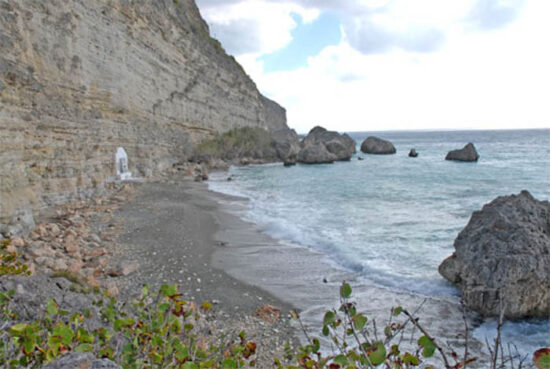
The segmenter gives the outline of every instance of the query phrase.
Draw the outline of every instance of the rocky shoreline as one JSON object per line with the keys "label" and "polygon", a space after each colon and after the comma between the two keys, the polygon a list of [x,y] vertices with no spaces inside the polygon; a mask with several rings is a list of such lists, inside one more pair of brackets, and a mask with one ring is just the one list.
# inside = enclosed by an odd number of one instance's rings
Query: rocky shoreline
{"label": "rocky shoreline", "polygon": [[259,289],[231,277],[211,264],[212,253],[223,245],[213,237],[221,225],[220,217],[231,219],[231,215],[221,213],[218,205],[204,184],[194,182],[193,178],[177,175],[158,182],[126,183],[115,186],[108,197],[98,198],[89,203],[82,202],[58,208],[53,217],[45,218],[27,238],[14,239],[9,247],[21,253],[33,276],[4,276],[0,281],[0,292],[15,291],[14,303],[23,320],[33,319],[43,314],[48,299],[52,298],[68,311],[79,311],[92,306],[94,287],[105,289],[110,296],[117,296],[118,301],[131,301],[146,283],[153,291],[163,284],[178,284],[186,300],[199,304],[208,300],[213,306],[208,318],[209,330],[214,335],[237,336],[242,329],[246,331],[247,339],[257,344],[256,358],[258,367],[270,367],[274,357],[284,358],[288,342],[293,346],[297,341],[289,316],[292,306]]}

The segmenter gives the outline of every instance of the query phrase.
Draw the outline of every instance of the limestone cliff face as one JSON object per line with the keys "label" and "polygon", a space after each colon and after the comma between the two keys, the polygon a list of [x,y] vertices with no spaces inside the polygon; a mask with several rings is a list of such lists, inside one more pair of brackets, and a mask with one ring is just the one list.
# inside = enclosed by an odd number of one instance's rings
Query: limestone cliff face
{"label": "limestone cliff face", "polygon": [[247,126],[260,127],[273,131],[287,129],[284,109],[261,95],[253,82],[233,59],[225,54],[217,41],[210,38],[208,29],[193,0],[0,0],[0,224],[6,224],[20,209],[31,209],[35,212],[45,206],[89,195],[102,189],[106,181],[114,175],[114,153],[119,145],[128,151],[130,169],[135,175],[150,176],[189,156],[195,144],[202,139],[233,128]]}

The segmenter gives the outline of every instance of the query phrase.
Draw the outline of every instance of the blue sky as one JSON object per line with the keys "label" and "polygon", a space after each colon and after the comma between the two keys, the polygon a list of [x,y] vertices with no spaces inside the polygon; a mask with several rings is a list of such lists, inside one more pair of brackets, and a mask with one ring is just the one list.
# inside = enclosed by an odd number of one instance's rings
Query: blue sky
{"label": "blue sky", "polygon": [[303,67],[307,67],[308,58],[313,55],[317,55],[328,46],[333,45],[338,45],[341,39],[341,33],[340,29],[341,23],[339,16],[332,12],[326,12],[319,15],[319,17],[310,23],[304,23],[300,15],[293,13],[291,15],[297,26],[291,31],[292,39],[286,46],[272,53],[263,55],[257,59],[263,62],[263,69],[265,73],[294,70]]}
{"label": "blue sky", "polygon": [[546,19],[550,11],[550,2],[542,0],[230,0],[197,0],[199,8],[210,26],[213,36],[219,39],[227,51],[236,57],[259,87],[260,91],[286,108],[289,125],[300,132],[307,132],[314,124],[341,131],[413,129],[475,129],[550,128],[550,47],[550,22]]}

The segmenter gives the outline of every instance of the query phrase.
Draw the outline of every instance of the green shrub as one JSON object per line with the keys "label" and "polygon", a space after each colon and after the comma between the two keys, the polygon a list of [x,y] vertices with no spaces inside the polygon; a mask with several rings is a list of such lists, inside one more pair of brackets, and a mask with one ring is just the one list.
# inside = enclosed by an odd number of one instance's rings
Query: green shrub
{"label": "green shrub", "polygon": [[0,243],[0,276],[5,275],[22,275],[20,274],[30,275],[28,268],[20,259],[20,255],[18,253],[6,251],[10,243],[10,240],[2,240]]}
{"label": "green shrub", "polygon": [[275,143],[269,132],[261,128],[255,127],[244,127],[233,129],[218,136],[212,139],[203,141],[196,147],[195,152],[196,156],[203,159],[207,159],[211,158],[229,160],[246,157],[255,158],[264,158],[276,155],[275,148]]}
{"label": "green shrub", "polygon": [[[365,314],[358,311],[355,303],[350,300],[352,289],[350,285],[344,282],[340,289],[340,307],[326,312],[323,319],[322,333],[336,349],[335,353],[327,355],[322,351],[320,339],[310,337],[304,328],[309,343],[305,346],[299,348],[295,364],[283,366],[281,360],[275,359],[276,366],[280,369],[317,369],[326,368],[330,369],[385,368],[401,369],[417,367],[428,368],[463,369],[478,359],[468,356],[468,341],[465,341],[465,350],[463,355],[459,355],[452,351],[444,350],[440,344],[438,339],[430,335],[414,316],[400,306],[392,309],[389,320],[383,330],[378,330],[375,321],[371,321]],[[505,353],[497,338],[492,348],[488,343],[491,360],[488,367],[492,369],[517,368],[527,367],[526,362],[527,358],[511,352]],[[550,349],[539,349],[533,357],[533,363],[539,368],[549,369],[550,357]],[[406,349],[402,347],[402,343],[407,341],[411,344]],[[293,313],[294,317],[303,326],[297,314]],[[497,332],[500,337],[500,324]],[[403,339],[406,333],[410,338]],[[440,361],[435,360],[436,353]],[[415,337],[415,332],[418,332],[419,337]]]}
{"label": "green shrub", "polygon": [[[91,352],[97,357],[112,359],[124,368],[177,368],[188,369],[211,368],[241,368],[247,364],[253,366],[256,344],[247,341],[245,333],[241,332],[238,337],[214,337],[203,332],[197,325],[204,315],[196,307],[184,300],[176,285],[163,285],[157,294],[150,295],[147,286],[142,291],[141,297],[131,304],[131,308],[122,309],[113,298],[95,301],[96,306],[101,306],[101,315],[107,327],[89,330],[86,322],[90,317],[90,311],[84,311],[70,315],[53,300],[48,301],[44,317],[31,322],[13,324],[0,333],[0,365],[7,367],[36,367],[53,360],[70,351]],[[0,295],[0,307],[7,312],[14,292]],[[211,308],[210,303],[203,303],[200,310],[204,312]],[[4,314],[3,320],[12,320],[16,318],[13,314]]]}

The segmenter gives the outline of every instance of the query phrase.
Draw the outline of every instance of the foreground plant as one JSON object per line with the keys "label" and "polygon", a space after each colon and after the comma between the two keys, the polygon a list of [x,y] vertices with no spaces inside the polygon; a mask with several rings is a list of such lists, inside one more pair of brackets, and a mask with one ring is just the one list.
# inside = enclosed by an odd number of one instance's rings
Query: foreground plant
{"label": "foreground plant", "polygon": [[[284,366],[279,359],[275,359],[276,366],[280,369],[294,369],[303,368],[308,369],[373,368],[380,367],[390,369],[397,369],[418,367],[427,368],[464,369],[478,359],[468,355],[468,332],[466,328],[464,353],[460,355],[452,351],[445,351],[439,341],[428,332],[410,312],[400,307],[392,309],[390,317],[385,327],[379,330],[374,320],[370,321],[366,315],[358,311],[355,303],[350,300],[352,289],[348,283],[343,283],[340,289],[340,307],[326,312],[323,319],[322,333],[332,346],[332,353],[328,354],[322,349],[320,339],[310,337],[295,312],[294,316],[300,324],[309,344],[299,348],[299,353],[296,358],[297,364]],[[505,355],[498,340],[491,348],[491,361],[488,366],[492,369],[503,368],[524,368],[526,359],[510,353]],[[550,369],[550,349],[541,349],[536,352],[532,361],[538,369]],[[415,337],[415,332],[419,332],[419,337]]]}
{"label": "foreground plant", "polygon": [[[3,324],[0,334],[0,364],[6,368],[27,367],[39,367],[44,363],[52,361],[69,352],[92,352],[96,357],[112,359],[124,368],[177,368],[188,369],[211,368],[240,368],[247,364],[253,367],[256,348],[255,343],[246,341],[246,334],[242,331],[238,337],[213,336],[202,330],[199,323],[204,317],[204,312],[211,308],[210,303],[203,303],[200,309],[184,300],[176,285],[163,285],[157,294],[150,294],[148,287],[144,287],[140,298],[135,301],[127,308],[123,308],[113,298],[101,297],[94,303],[99,306],[103,328],[90,329],[91,311],[85,311],[71,314],[61,309],[55,301],[49,300],[43,317],[31,322]],[[10,309],[13,292],[0,295],[0,306],[4,313],[2,321],[15,322],[17,318]]]}
{"label": "foreground plant", "polygon": [[0,241],[0,276],[5,275],[30,275],[28,268],[21,260],[19,255],[15,252],[9,251],[8,247],[11,241],[8,239]]}

